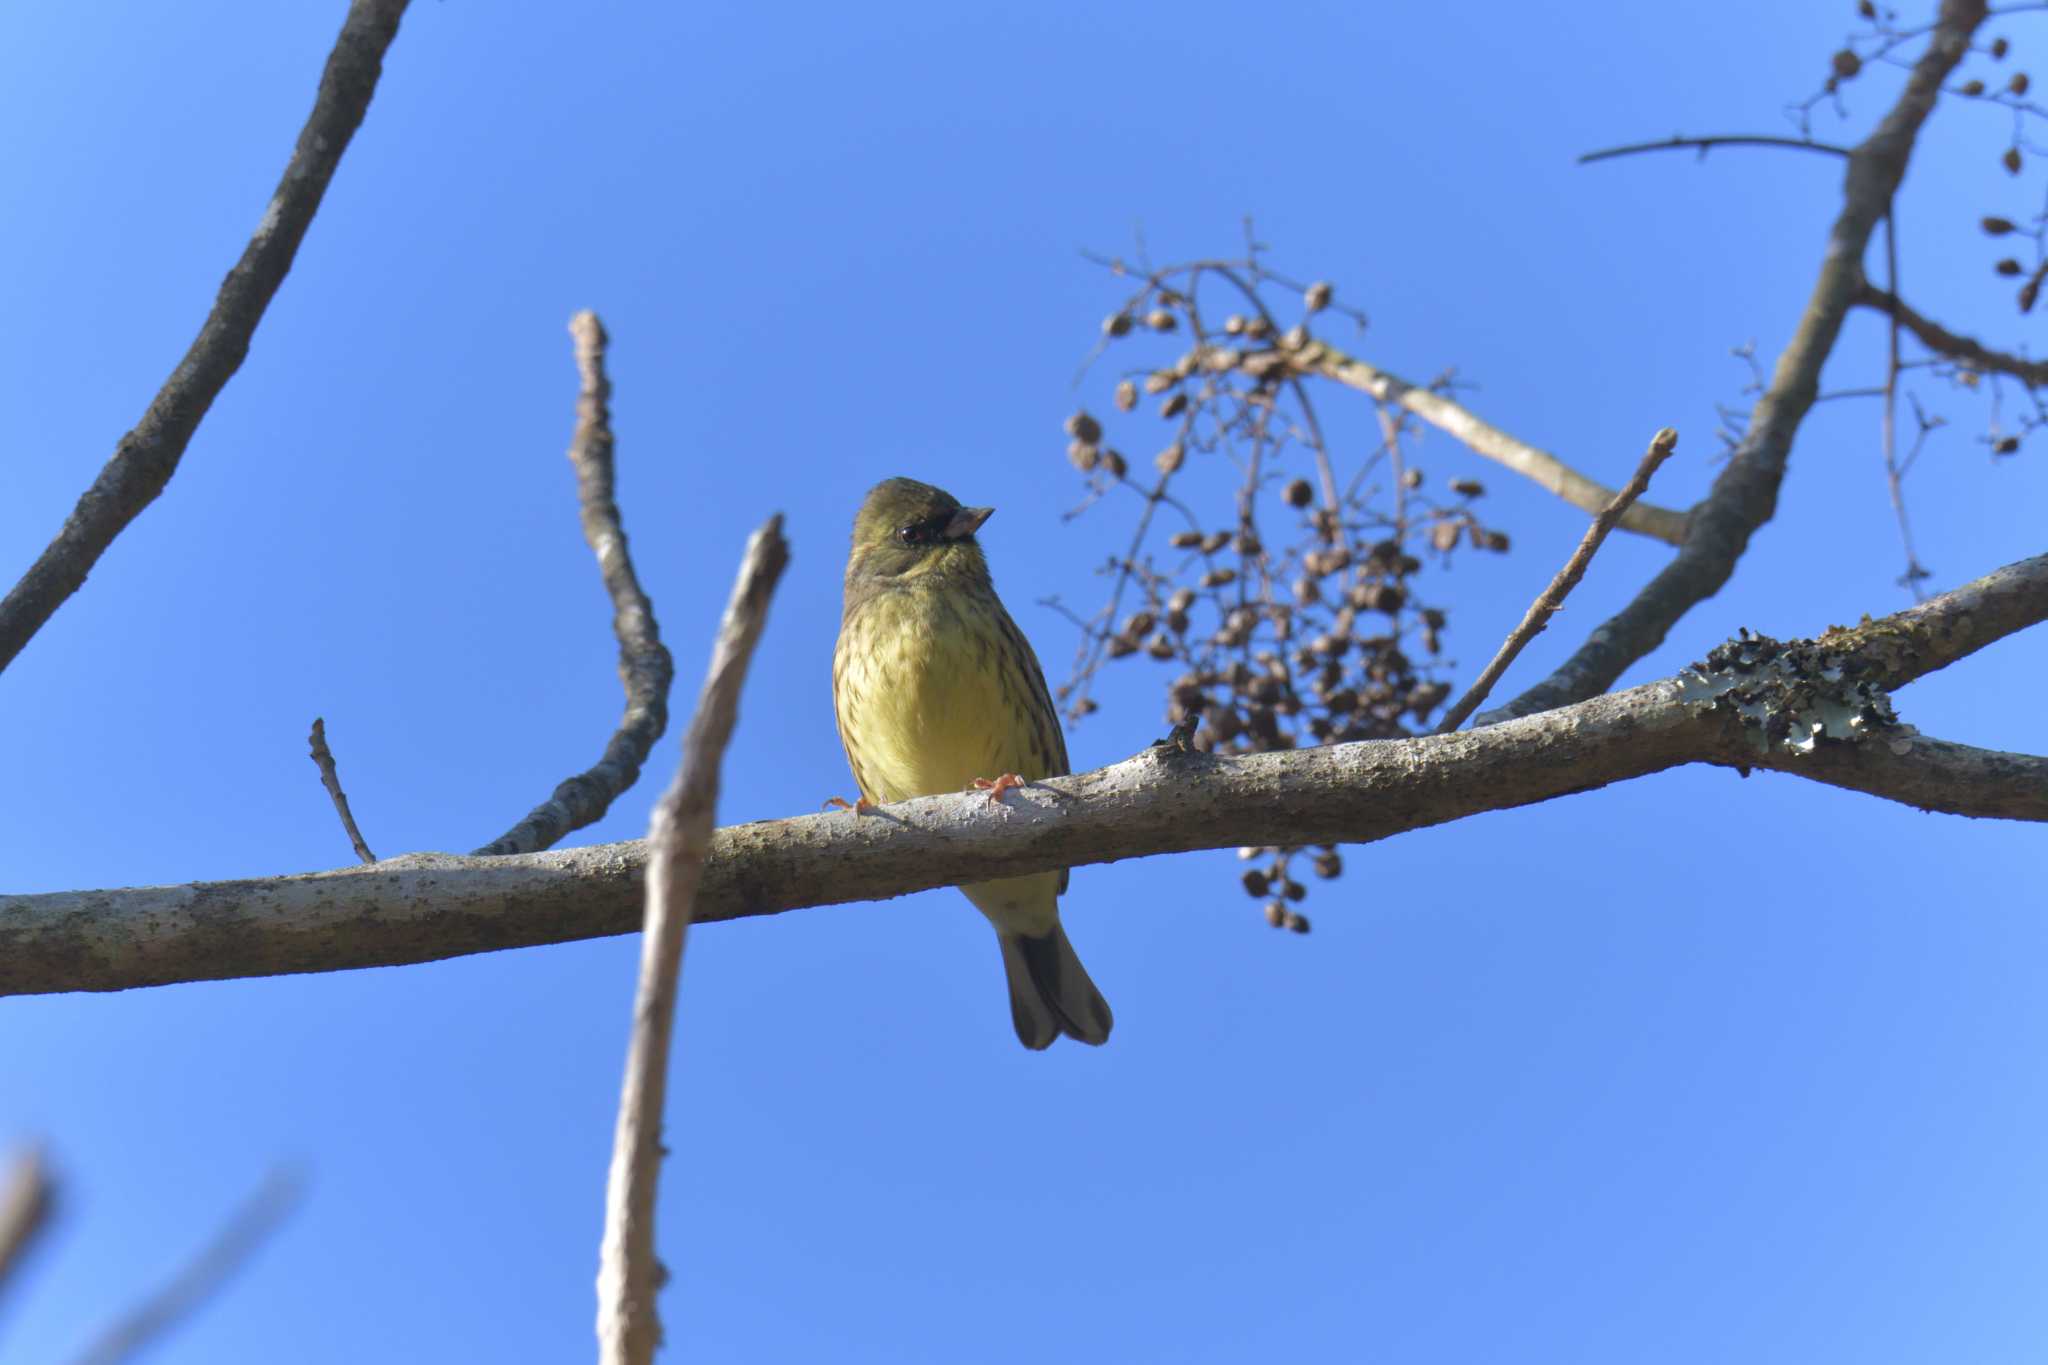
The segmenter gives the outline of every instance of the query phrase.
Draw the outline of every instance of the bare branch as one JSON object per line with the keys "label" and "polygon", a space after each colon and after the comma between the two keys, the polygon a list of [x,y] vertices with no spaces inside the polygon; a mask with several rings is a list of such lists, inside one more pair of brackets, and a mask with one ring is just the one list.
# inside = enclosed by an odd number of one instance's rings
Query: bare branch
{"label": "bare branch", "polygon": [[751,536],[720,630],[676,775],[653,811],[647,845],[643,942],[631,1037],[606,1194],[606,1222],[598,1281],[600,1358],[606,1365],[648,1365],[662,1339],[656,1296],[667,1275],[655,1254],[654,1225],[661,1158],[661,1131],[674,1011],[682,956],[700,876],[711,845],[722,758],[737,721],[740,692],[775,586],[789,559],[778,513]]}
{"label": "bare branch", "polygon": [[23,1260],[28,1248],[48,1225],[54,1201],[54,1189],[41,1151],[31,1146],[13,1154],[0,1187],[0,1292],[4,1292]]}
{"label": "bare branch", "polygon": [[[1757,750],[1755,734],[1702,702],[1695,673],[1512,722],[1417,740],[1356,742],[1237,757],[1150,751],[1102,770],[1033,784],[998,807],[973,794],[918,798],[864,816],[820,815],[726,827],[713,835],[696,902],[697,923],[894,896],[932,887],[1200,848],[1374,841],[1483,812],[1520,806],[1693,762],[1775,769],[1948,811],[2048,821],[2048,784],[1987,804],[1958,777],[1938,803],[1939,782],[1906,783],[1916,764],[1956,772],[1975,764],[1995,790],[2012,757],[1914,744],[1894,762],[1830,763],[1831,743],[1809,751]],[[0,995],[115,989],[172,982],[389,965],[629,932],[642,926],[644,844],[632,842],[503,858],[418,854],[342,871],[186,886],[0,897]],[[1896,688],[2048,617],[2048,555],[2041,555],[1881,620],[1824,634],[1813,646],[1835,658],[1829,670],[1866,688]],[[1905,728],[1889,728],[1865,743],[1914,738]]]}
{"label": "bare branch", "polygon": [[2036,361],[1991,349],[1974,339],[1951,332],[1913,309],[1894,294],[1864,280],[1854,299],[1856,304],[1888,316],[1911,332],[1928,350],[1983,372],[2010,375],[2031,388],[2048,385],[2048,361]]}
{"label": "bare branch", "polygon": [[581,380],[577,426],[568,455],[576,473],[582,530],[597,559],[614,608],[613,626],[620,648],[619,671],[626,695],[625,713],[597,765],[560,783],[550,797],[505,834],[475,852],[480,857],[540,851],[601,818],[614,800],[636,782],[645,759],[666,729],[673,665],[669,651],[661,642],[651,602],[637,581],[614,492],[614,443],[609,421],[610,384],[604,366],[607,336],[596,314],[584,310],[569,323]]}
{"label": "bare branch", "polygon": [[1832,227],[1814,290],[1790,342],[1780,357],[1770,385],[1757,401],[1746,433],[1707,497],[1693,509],[1679,553],[1623,610],[1595,629],[1584,644],[1551,675],[1495,711],[1480,716],[1479,725],[1548,709],[1596,694],[1613,685],[1627,667],[1657,647],[1677,620],[1727,582],[1754,532],[1771,518],[1796,433],[1817,395],[1821,370],[1864,286],[1862,263],[1873,230],[1886,214],[1908,164],[1918,132],[1934,108],[1944,80],[1969,49],[1970,36],[1986,16],[1984,0],[1945,0],[1926,52],[1917,60],[1894,107],[1849,157],[1841,211]]}
{"label": "bare branch", "polygon": [[1632,503],[1642,495],[1658,467],[1675,451],[1677,432],[1665,427],[1657,432],[1629,483],[1601,509],[1566,564],[1527,610],[1524,617],[1465,695],[1447,711],[1436,730],[1439,735],[1454,732],[1479,705],[1525,646],[1539,634],[1582,578],[1598,548]]}
{"label": "bare branch", "polygon": [[227,275],[199,335],[138,423],[123,439],[48,547],[0,603],[0,669],[4,670],[84,579],[113,540],[167,485],[200,421],[247,354],[252,335],[289,268],[342,155],[365,114],[407,0],[354,0],[322,75],[316,99],[284,173],[242,257]]}
{"label": "bare branch", "polygon": [[1577,160],[1580,165],[1633,155],[1694,148],[1704,160],[1707,151],[1717,147],[1773,147],[1813,152],[1845,158],[1851,155],[1851,149],[1809,139],[1770,135],[1721,135],[1692,137],[1676,136],[1662,141],[1631,144],[1584,153]]}
{"label": "bare branch", "polygon": [[[1473,451],[1529,479],[1569,504],[1597,514],[1615,498],[1615,491],[1582,474],[1553,455],[1505,433],[1445,396],[1412,384],[1318,339],[1314,344],[1316,359],[1301,361],[1314,372],[1368,394],[1382,402],[1396,404],[1464,443]],[[1639,501],[1629,507],[1619,524],[1623,528],[1676,546],[1684,540],[1687,514]]]}
{"label": "bare branch", "polygon": [[208,1244],[158,1292],[130,1310],[77,1359],[79,1365],[114,1365],[133,1358],[219,1291],[295,1208],[302,1194],[302,1181],[290,1171],[273,1171]]}
{"label": "bare branch", "polygon": [[339,781],[336,763],[325,737],[323,718],[315,717],[309,737],[311,757],[318,767],[322,781],[335,807],[359,859],[366,864],[377,861],[361,834]]}

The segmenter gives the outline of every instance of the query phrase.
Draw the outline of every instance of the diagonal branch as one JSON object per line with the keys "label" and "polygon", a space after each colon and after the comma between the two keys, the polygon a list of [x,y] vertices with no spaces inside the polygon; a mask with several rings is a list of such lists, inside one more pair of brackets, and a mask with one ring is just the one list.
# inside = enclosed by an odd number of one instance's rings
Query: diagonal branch
{"label": "diagonal branch", "polygon": [[1599,512],[1563,568],[1543,590],[1470,688],[1443,716],[1435,730],[1439,735],[1454,732],[1481,703],[1522,650],[1543,630],[1581,579],[1607,535],[1647,489],[1654,472],[1675,452],[1677,433],[1669,427],[1658,430],[1629,483]]}
{"label": "diagonal branch", "polygon": [[607,405],[611,390],[604,366],[607,337],[596,314],[584,310],[570,321],[581,382],[577,426],[568,455],[576,473],[582,531],[597,558],[614,610],[614,630],[620,646],[619,671],[626,695],[625,713],[597,765],[560,783],[550,797],[505,834],[476,851],[478,857],[534,852],[550,847],[570,832],[599,820],[613,801],[636,782],[645,759],[666,728],[674,664],[661,640],[651,604],[636,577],[614,492],[614,444]]}
{"label": "diagonal branch", "polygon": [[78,1359],[78,1365],[114,1365],[138,1356],[180,1321],[215,1295],[246,1263],[298,1203],[303,1186],[299,1176],[280,1169],[272,1173],[218,1231],[213,1240],[160,1289],[119,1318]]}
{"label": "diagonal branch", "polygon": [[374,863],[376,859],[361,833],[339,780],[337,765],[326,739],[323,718],[315,717],[309,736],[310,756],[316,764],[322,781],[359,859],[365,864]]}
{"label": "diagonal branch", "polygon": [[246,356],[253,333],[290,266],[342,156],[366,111],[408,0],[354,0],[322,75],[314,104],[283,175],[243,255],[224,280],[200,333],[135,427],[126,434],[52,542],[0,603],[0,672],[4,670],[85,578],[114,539],[165,488],[201,420]]}
{"label": "diagonal branch", "polygon": [[[1785,742],[1729,712],[1701,670],[1495,726],[1403,741],[1368,741],[1233,757],[1153,749],[1109,768],[1034,784],[999,807],[972,793],[896,803],[871,816],[820,815],[726,827],[714,833],[695,903],[698,923],[893,896],[933,887],[1198,848],[1372,841],[1486,812],[1530,804],[1691,763],[1771,769],[1954,813],[2048,822],[2048,782],[2026,783],[2037,760],[1941,744],[1887,722],[1859,740],[1817,741],[1788,722]],[[0,994],[119,989],[172,982],[389,965],[629,932],[642,926],[644,844],[633,842],[494,859],[418,854],[345,870],[270,879],[0,898]],[[1783,652],[1790,658],[1826,657],[1809,677],[1850,681],[1866,697],[1823,714],[1858,716],[1870,699],[2048,618],[2048,556],[2043,554],[1897,614]],[[1843,747],[1884,748],[1889,756],[1834,757]]]}
{"label": "diagonal branch", "polygon": [[1769,385],[1753,409],[1748,432],[1706,498],[1693,509],[1679,553],[1625,608],[1593,631],[1585,643],[1551,675],[1501,707],[1478,718],[1480,725],[1560,706],[1605,691],[1633,663],[1661,644],[1673,624],[1729,580],[1752,535],[1774,515],[1778,492],[1798,429],[1817,397],[1820,373],[1863,286],[1862,262],[1875,227],[1884,216],[1903,177],[1919,131],[1934,108],[1944,80],[1969,49],[1970,36],[1986,17],[1985,0],[1945,0],[1926,52],[1916,62],[1896,103],[1868,138],[1850,152],[1841,210],[1832,228],[1812,295]]}
{"label": "diagonal branch", "polygon": [[[1313,344],[1314,359],[1301,361],[1310,371],[1404,409],[1459,440],[1475,452],[1532,481],[1568,503],[1590,513],[1597,513],[1614,499],[1615,491],[1578,472],[1554,455],[1513,437],[1441,394],[1419,387],[1317,339]],[[1676,546],[1684,540],[1687,513],[1639,501],[1629,507],[1618,524],[1623,528]]]}
{"label": "diagonal branch", "polygon": [[31,1146],[12,1154],[0,1186],[0,1294],[5,1292],[22,1263],[27,1251],[48,1226],[54,1200],[54,1187],[41,1151]]}
{"label": "diagonal branch", "polygon": [[606,1365],[649,1365],[662,1338],[656,1298],[666,1275],[655,1254],[654,1227],[662,1149],[661,1134],[675,1005],[686,933],[705,859],[710,848],[723,754],[738,719],[738,703],[750,660],[764,625],[770,598],[789,557],[778,513],[752,535],[720,627],[711,662],[683,748],[680,769],[653,811],[647,848],[643,942],[631,1037],[606,1194],[606,1222],[598,1281],[600,1358]]}
{"label": "diagonal branch", "polygon": [[1930,351],[1983,372],[2010,375],[2032,388],[2048,385],[2048,361],[2036,361],[1988,348],[1973,338],[1953,333],[1919,313],[1894,294],[1865,281],[1857,292],[1854,303],[1890,317],[1910,331]]}

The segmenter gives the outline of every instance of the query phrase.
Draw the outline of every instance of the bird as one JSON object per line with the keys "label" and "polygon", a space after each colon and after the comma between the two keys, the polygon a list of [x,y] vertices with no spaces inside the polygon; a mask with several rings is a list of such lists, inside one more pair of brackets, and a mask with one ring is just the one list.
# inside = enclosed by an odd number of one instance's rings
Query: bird
{"label": "bird", "polygon": [[[871,488],[854,519],[832,674],[837,728],[861,796],[854,811],[918,796],[982,788],[992,801],[1029,782],[1071,772],[1059,718],[1035,653],[997,596],[977,534],[995,509],[966,506],[936,486],[897,476]],[[1016,1035],[1027,1049],[1044,1050],[1062,1034],[1093,1046],[1107,1041],[1113,1020],[1110,1008],[1081,964],[1059,920],[1058,900],[1070,878],[1064,869],[961,885],[960,890],[993,924],[999,941]]]}

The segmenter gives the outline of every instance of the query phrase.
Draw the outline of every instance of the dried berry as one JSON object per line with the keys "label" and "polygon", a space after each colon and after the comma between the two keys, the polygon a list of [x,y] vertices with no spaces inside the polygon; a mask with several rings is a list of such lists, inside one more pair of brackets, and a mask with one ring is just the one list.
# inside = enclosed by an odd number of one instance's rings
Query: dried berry
{"label": "dried berry", "polygon": [[1321,311],[1330,304],[1333,294],[1333,288],[1328,282],[1318,281],[1308,287],[1304,295],[1304,308],[1307,313],[1313,314]]}
{"label": "dried berry", "polygon": [[1147,314],[1145,321],[1150,328],[1156,332],[1164,333],[1174,331],[1177,326],[1177,320],[1173,314],[1163,309],[1155,309]]}
{"label": "dried berry", "polygon": [[1111,477],[1120,480],[1124,478],[1128,471],[1127,461],[1121,453],[1112,448],[1102,450],[1101,457],[1102,466]]}
{"label": "dried berry", "polygon": [[1306,479],[1298,478],[1287,484],[1284,495],[1286,502],[1291,506],[1297,508],[1306,508],[1313,500],[1315,494],[1312,486]]}
{"label": "dried berry", "polygon": [[1075,413],[1066,420],[1065,431],[1077,441],[1092,444],[1100,441],[1102,433],[1100,423],[1083,409]]}
{"label": "dried berry", "polygon": [[1119,313],[1104,319],[1102,329],[1105,334],[1111,337],[1120,337],[1125,335],[1131,330],[1132,321],[1129,315],[1125,313]]}
{"label": "dried berry", "polygon": [[1836,52],[1831,59],[1832,70],[1835,77],[1839,79],[1852,79],[1859,73],[1862,66],[1861,60],[1853,50],[1843,49]]}
{"label": "dried berry", "polygon": [[2009,234],[2016,229],[2016,225],[2010,220],[2001,217],[1987,216],[1981,220],[1981,228],[1987,235],[1998,236]]}
{"label": "dried berry", "polygon": [[2014,96],[2025,96],[2030,86],[2030,81],[2026,72],[2015,72],[2008,83],[2008,88]]}
{"label": "dried berry", "polygon": [[1187,408],[1189,399],[1184,392],[1178,392],[1173,394],[1162,403],[1160,413],[1162,418],[1170,419],[1177,416]]}
{"label": "dried berry", "polygon": [[2017,276],[2023,273],[2023,267],[2017,259],[2006,258],[1997,262],[1994,268],[1998,274],[2005,276]]}
{"label": "dried berry", "polygon": [[1170,475],[1178,471],[1184,462],[1185,451],[1182,443],[1176,441],[1159,452],[1155,457],[1155,466],[1162,475]]}
{"label": "dried berry", "polygon": [[1129,378],[1118,382],[1114,392],[1114,402],[1119,411],[1130,412],[1136,405],[1138,396],[1135,384]]}
{"label": "dried berry", "polygon": [[1480,481],[1468,478],[1459,478],[1450,480],[1449,487],[1451,491],[1461,496],[1469,498],[1481,496],[1484,492],[1484,486]]}
{"label": "dried berry", "polygon": [[1085,473],[1093,470],[1098,464],[1100,453],[1098,447],[1088,441],[1076,440],[1069,444],[1067,452],[1069,460],[1077,470]]}

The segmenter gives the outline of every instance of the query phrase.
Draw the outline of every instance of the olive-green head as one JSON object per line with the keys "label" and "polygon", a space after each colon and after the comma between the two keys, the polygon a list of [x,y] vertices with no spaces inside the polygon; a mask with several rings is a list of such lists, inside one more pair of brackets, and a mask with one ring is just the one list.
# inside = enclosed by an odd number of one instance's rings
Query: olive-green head
{"label": "olive-green head", "polygon": [[908,580],[933,572],[945,579],[987,583],[987,566],[973,536],[995,509],[986,507],[964,507],[946,491],[901,476],[880,482],[868,494],[855,518],[851,551],[846,574],[849,593],[860,583],[885,587],[884,580]]}

